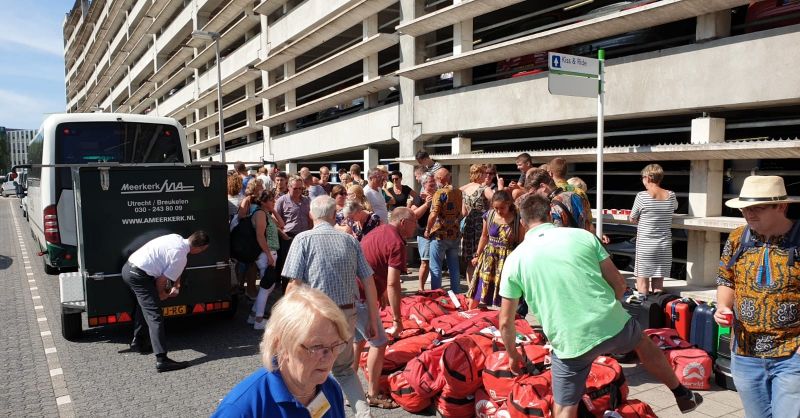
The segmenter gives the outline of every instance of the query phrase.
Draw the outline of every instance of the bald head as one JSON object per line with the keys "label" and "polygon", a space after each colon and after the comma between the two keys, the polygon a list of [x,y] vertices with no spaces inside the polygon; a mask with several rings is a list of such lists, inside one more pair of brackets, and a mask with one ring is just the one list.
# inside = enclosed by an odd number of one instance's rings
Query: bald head
{"label": "bald head", "polygon": [[450,178],[451,178],[449,170],[443,167],[439,169],[434,173],[434,178],[437,184],[442,186],[446,186],[450,185]]}

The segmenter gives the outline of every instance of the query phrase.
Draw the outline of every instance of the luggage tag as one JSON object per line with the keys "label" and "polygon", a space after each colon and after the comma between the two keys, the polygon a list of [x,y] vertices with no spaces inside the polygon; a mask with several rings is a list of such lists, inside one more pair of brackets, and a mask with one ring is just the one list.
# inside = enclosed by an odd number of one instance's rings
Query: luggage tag
{"label": "luggage tag", "polygon": [[318,395],[311,401],[307,407],[311,418],[321,418],[331,407],[330,403],[324,394],[321,390]]}
{"label": "luggage tag", "polygon": [[462,310],[462,306],[458,300],[455,294],[452,290],[449,290],[448,293],[449,296],[457,310]]}

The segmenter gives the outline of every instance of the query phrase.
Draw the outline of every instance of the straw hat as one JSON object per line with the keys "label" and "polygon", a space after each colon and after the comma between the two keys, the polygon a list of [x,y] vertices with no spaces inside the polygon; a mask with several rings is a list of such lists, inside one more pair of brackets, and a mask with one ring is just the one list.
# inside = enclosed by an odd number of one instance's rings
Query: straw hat
{"label": "straw hat", "polygon": [[786,191],[783,178],[779,176],[757,176],[753,175],[746,178],[741,189],[739,197],[726,201],[726,206],[733,208],[744,208],[756,205],[790,203],[797,203],[797,200],[789,199]]}

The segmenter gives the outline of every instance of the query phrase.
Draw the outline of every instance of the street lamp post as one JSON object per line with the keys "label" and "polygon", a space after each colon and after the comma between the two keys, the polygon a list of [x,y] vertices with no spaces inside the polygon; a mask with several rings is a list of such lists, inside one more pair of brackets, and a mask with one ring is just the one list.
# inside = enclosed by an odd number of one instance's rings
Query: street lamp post
{"label": "street lamp post", "polygon": [[226,161],[225,156],[224,122],[223,114],[222,107],[223,109],[221,83],[221,63],[219,45],[220,33],[215,32],[196,30],[192,32],[192,38],[209,41],[213,41],[215,46],[217,74],[217,86],[218,106],[219,128],[219,142],[220,158],[223,163]]}

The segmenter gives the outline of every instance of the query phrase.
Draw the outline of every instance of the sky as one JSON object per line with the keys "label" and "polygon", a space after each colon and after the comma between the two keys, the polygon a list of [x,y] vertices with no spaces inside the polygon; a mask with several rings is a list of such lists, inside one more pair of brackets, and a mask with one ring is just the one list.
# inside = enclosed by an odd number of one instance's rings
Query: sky
{"label": "sky", "polygon": [[63,37],[62,26],[66,14],[74,4],[76,0],[0,0],[0,125],[9,128],[37,129],[47,114],[64,112],[66,108],[63,50]]}

